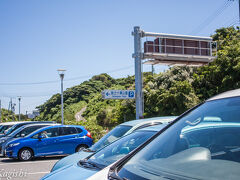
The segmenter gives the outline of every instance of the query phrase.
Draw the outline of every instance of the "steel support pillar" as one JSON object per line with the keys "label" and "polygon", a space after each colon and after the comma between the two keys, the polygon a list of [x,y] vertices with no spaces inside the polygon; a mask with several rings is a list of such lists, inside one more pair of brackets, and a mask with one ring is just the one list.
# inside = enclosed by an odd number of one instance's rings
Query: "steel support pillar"
{"label": "steel support pillar", "polygon": [[142,61],[141,44],[142,32],[138,26],[135,26],[134,29],[133,33],[132,33],[134,37],[134,52],[133,57],[135,60],[135,85],[136,103],[136,119],[139,119],[143,117],[143,100],[142,83]]}

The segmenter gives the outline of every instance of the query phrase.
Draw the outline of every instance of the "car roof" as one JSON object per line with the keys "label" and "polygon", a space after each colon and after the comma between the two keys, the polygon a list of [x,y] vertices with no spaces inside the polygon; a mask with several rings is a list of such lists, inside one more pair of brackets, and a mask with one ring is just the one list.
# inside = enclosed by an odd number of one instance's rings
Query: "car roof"
{"label": "car roof", "polygon": [[[47,124],[49,123],[41,123],[43,124],[39,123],[40,124],[36,123],[38,124],[28,124],[21,127],[23,128],[35,126],[43,126],[41,125],[50,126],[56,126],[56,124],[51,123]],[[58,125],[59,125],[59,124],[58,123]]]}
{"label": "car roof", "polygon": [[63,125],[59,124],[61,125],[57,124],[52,124],[51,127],[49,126],[44,127],[40,128],[35,131],[31,133],[27,136],[26,137],[33,135],[32,134],[37,132],[37,133],[50,128],[59,127],[57,128],[62,127],[79,127],[85,129],[84,126],[76,125]]}
{"label": "car roof", "polygon": [[142,125],[143,124],[151,122],[158,122],[167,123],[172,121],[178,117],[176,116],[165,116],[161,117],[158,117],[150,118],[135,120],[125,122],[119,125],[134,126],[140,124]]}
{"label": "car roof", "polygon": [[55,121],[26,121],[22,122],[19,123],[27,123],[32,124],[45,123],[50,123],[48,124],[52,123],[50,124],[55,124]]}
{"label": "car roof", "polygon": [[27,122],[29,121],[16,121],[12,122],[6,122],[0,123],[0,125],[13,125],[21,123]]}
{"label": "car roof", "polygon": [[218,100],[219,99],[227,98],[240,96],[240,89],[234,89],[236,90],[231,90],[217,95],[212,97],[206,101]]}
{"label": "car roof", "polygon": [[164,128],[167,124],[168,123],[164,123],[164,124],[155,125],[144,128],[137,130],[136,129],[136,133],[138,131],[156,131],[157,132]]}
{"label": "car roof", "polygon": [[[85,128],[83,126],[77,125],[67,125],[55,124],[51,124],[51,128],[53,126],[56,127],[80,127]],[[43,127],[38,130],[41,130],[50,128],[49,126],[47,127]]]}

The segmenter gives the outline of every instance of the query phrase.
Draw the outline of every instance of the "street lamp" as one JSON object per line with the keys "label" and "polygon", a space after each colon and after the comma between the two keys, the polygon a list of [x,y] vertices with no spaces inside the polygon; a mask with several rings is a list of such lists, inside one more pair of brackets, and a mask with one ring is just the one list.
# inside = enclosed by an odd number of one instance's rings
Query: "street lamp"
{"label": "street lamp", "polygon": [[61,80],[61,110],[62,124],[64,123],[63,107],[63,84],[64,74],[66,70],[62,69],[59,69],[57,70]]}
{"label": "street lamp", "polygon": [[20,106],[21,96],[18,96],[19,104],[19,122],[21,120],[20,113]]}

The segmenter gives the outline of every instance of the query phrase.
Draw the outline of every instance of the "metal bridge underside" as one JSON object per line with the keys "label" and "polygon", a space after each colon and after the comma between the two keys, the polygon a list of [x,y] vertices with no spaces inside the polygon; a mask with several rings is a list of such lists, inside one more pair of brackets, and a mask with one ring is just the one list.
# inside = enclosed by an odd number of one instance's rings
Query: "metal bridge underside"
{"label": "metal bridge underside", "polygon": [[144,64],[156,65],[157,64],[162,64],[171,66],[172,65],[177,65],[182,66],[184,65],[199,66],[205,65],[213,61],[216,57],[214,56],[207,56],[189,55],[173,54],[167,53],[145,53],[143,54]]}

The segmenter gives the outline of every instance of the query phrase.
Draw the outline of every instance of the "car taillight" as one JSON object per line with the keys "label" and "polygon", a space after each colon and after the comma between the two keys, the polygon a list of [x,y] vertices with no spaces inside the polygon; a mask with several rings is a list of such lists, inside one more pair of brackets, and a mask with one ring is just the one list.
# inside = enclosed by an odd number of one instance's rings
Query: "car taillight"
{"label": "car taillight", "polygon": [[91,133],[89,131],[86,136],[90,138],[92,138]]}

